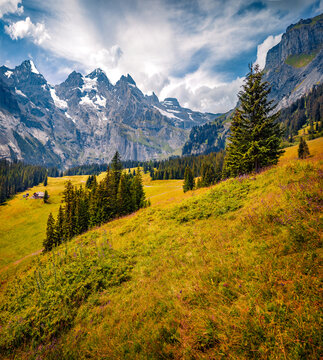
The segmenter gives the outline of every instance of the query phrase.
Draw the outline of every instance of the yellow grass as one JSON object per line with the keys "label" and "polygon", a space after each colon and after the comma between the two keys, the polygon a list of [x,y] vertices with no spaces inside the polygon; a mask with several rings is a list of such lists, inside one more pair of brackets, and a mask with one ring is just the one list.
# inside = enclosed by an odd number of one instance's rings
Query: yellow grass
{"label": "yellow grass", "polygon": [[[23,194],[39,191],[44,191],[45,187],[42,184],[17,195],[12,199],[8,201],[6,205],[0,206],[0,271],[6,266],[26,256],[38,251],[42,248],[42,243],[45,236],[47,220],[50,211],[55,217],[61,202],[65,182],[71,180],[74,185],[84,184],[88,176],[71,176],[60,178],[49,178],[46,189],[50,196],[50,204],[44,204],[42,200],[26,200],[22,198]],[[149,174],[143,176],[146,197],[150,199],[152,206],[162,208],[166,207],[170,205],[206,192],[207,188],[200,189],[188,192],[184,194],[182,188],[183,180],[163,180],[151,181]],[[319,138],[308,142],[310,147],[311,155],[322,159],[323,147],[323,138]],[[297,145],[286,149],[285,153],[280,160],[280,165],[293,159],[297,159]],[[98,178],[99,181],[104,177],[104,172]]]}
{"label": "yellow grass", "polygon": [[[0,346],[10,346],[4,353],[16,358],[71,359],[285,359],[318,359],[320,352],[320,333],[319,265],[322,252],[320,238],[320,194],[323,138],[307,142],[312,156],[306,160],[297,161],[297,147],[287,149],[279,164],[259,174],[225,181],[210,188],[183,194],[180,181],[151,181],[145,176],[145,189],[152,202],[152,207],[113,221],[79,236],[50,253],[35,258],[32,263],[20,268],[16,283],[12,277],[0,290],[0,305],[5,311],[0,320]],[[105,264],[114,264],[109,274],[122,273],[124,264],[129,262],[131,267],[124,282],[98,289],[92,289],[87,279],[100,279]],[[35,283],[36,272],[42,276],[41,289],[37,290]],[[56,342],[50,334],[53,329],[59,330]],[[27,329],[32,332],[36,347],[28,337]],[[83,294],[74,305],[74,295],[79,292]],[[60,324],[70,316],[71,320],[60,329]],[[28,296],[33,296],[34,302],[29,301]],[[10,296],[9,306],[4,305]]]}
{"label": "yellow grass", "polygon": [[[4,266],[21,258],[42,248],[42,242],[44,238],[46,230],[47,218],[51,211],[55,217],[61,202],[64,185],[67,180],[71,180],[73,184],[80,184],[86,180],[87,176],[72,176],[61,178],[48,178],[48,184],[46,188],[41,184],[26,191],[18,194],[4,205],[0,207],[0,269]],[[40,191],[44,191],[47,190],[50,196],[49,204],[44,204],[43,199],[24,199],[23,195],[27,193],[31,195],[35,192]]]}

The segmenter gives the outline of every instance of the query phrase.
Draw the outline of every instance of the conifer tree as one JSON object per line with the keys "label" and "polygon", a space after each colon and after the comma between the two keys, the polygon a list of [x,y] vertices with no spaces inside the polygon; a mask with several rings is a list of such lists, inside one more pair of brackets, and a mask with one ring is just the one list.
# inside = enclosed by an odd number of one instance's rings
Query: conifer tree
{"label": "conifer tree", "polygon": [[44,195],[43,201],[44,203],[48,203],[49,196],[47,190],[45,190]]}
{"label": "conifer tree", "polygon": [[133,179],[132,188],[134,210],[137,210],[145,206],[145,194],[143,189],[143,185],[141,173],[139,166],[136,171],[136,174]]}
{"label": "conifer tree", "polygon": [[107,174],[106,176],[102,181],[103,186],[101,195],[102,197],[102,213],[103,219],[102,217],[103,222],[109,221],[110,219],[114,218],[114,217],[116,213],[116,205],[113,200],[114,199],[113,194],[113,185],[112,174],[108,166],[107,170]]}
{"label": "conifer tree", "polygon": [[117,150],[111,162],[111,183],[113,199],[113,202],[116,203],[117,199],[117,194],[122,171],[122,164],[119,152]]}
{"label": "conifer tree", "polygon": [[64,214],[62,206],[60,206],[55,225],[56,237],[56,246],[60,244],[64,241]]}
{"label": "conifer tree", "polygon": [[188,165],[185,170],[184,177],[183,191],[186,192],[193,189],[195,185],[194,176],[192,171],[190,167]]}
{"label": "conifer tree", "polygon": [[75,198],[74,189],[72,184],[71,181],[68,181],[65,186],[65,191],[64,189],[63,197],[65,202],[64,215],[64,234],[67,240],[71,239],[74,235],[75,225]]}
{"label": "conifer tree", "polygon": [[55,222],[52,213],[50,213],[48,219],[47,223],[46,238],[43,243],[43,244],[45,251],[50,251],[55,245],[56,241]]}
{"label": "conifer tree", "polygon": [[90,188],[92,183],[94,179],[95,178],[91,175],[89,175],[86,181],[85,187],[88,188]]}
{"label": "conifer tree", "polygon": [[207,162],[206,162],[202,164],[201,171],[201,179],[203,186],[209,186],[215,183],[216,179],[216,172],[214,164]]}
{"label": "conifer tree", "polygon": [[49,185],[48,184],[48,177],[46,173],[43,184],[45,186]]}
{"label": "conifer tree", "polygon": [[301,137],[298,149],[298,156],[300,159],[304,159],[310,155],[310,154],[309,150],[308,145],[303,137]]}
{"label": "conifer tree", "polygon": [[277,121],[280,113],[271,114],[275,107],[272,102],[267,99],[270,92],[270,87],[268,83],[262,81],[263,74],[257,66],[250,66],[250,70],[243,86],[243,90],[239,92],[240,107],[236,111],[232,121],[231,129],[230,142],[226,149],[226,154],[223,172],[223,177],[230,177],[259,170],[268,165],[277,164],[279,156],[284,152],[280,148],[280,143],[283,133]]}
{"label": "conifer tree", "polygon": [[123,173],[120,179],[117,197],[117,211],[119,215],[124,215],[128,214],[132,212],[134,207],[133,203],[133,199],[131,191],[131,188],[130,177]]}

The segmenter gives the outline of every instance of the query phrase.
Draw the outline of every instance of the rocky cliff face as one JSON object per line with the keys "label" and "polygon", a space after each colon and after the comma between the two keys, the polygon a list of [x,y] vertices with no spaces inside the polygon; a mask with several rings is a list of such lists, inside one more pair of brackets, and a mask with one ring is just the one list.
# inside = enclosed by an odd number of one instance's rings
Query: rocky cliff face
{"label": "rocky cliff face", "polygon": [[[269,82],[272,88],[269,97],[277,103],[277,110],[288,107],[303,96],[311,91],[314,85],[319,84],[323,82],[323,14],[314,18],[305,20],[301,20],[296,24],[290,25],[283,36],[280,43],[268,51],[266,62],[264,80]],[[192,129],[188,140],[185,144],[182,151],[183,155],[198,154],[204,154],[212,151],[216,151],[225,145],[223,139],[229,134],[230,120],[233,112],[232,110],[215,121],[209,124],[196,127]],[[222,129],[220,121],[222,117]]]}
{"label": "rocky cliff face", "polygon": [[278,104],[278,109],[284,107],[288,106],[303,95],[310,91],[313,85],[323,82],[323,14],[311,19],[302,20],[296,24],[290,25],[283,36],[280,43],[268,51],[265,69],[265,80],[271,84],[272,88],[271,96]]}
{"label": "rocky cliff face", "polygon": [[120,153],[123,159],[144,160],[169,156],[183,146],[192,127],[208,122],[214,118],[214,114],[205,114],[182,108],[176,99],[166,99],[161,103],[155,94],[148,96],[142,93],[130,75],[124,76],[113,86],[104,72],[98,68],[86,76],[76,72],[71,73],[63,83],[56,86],[50,85],[31,61],[26,61],[14,69],[10,69],[4,66],[0,67],[0,156],[8,158],[18,158],[26,161],[50,166],[54,165],[67,166],[76,164],[109,162],[117,149]]}

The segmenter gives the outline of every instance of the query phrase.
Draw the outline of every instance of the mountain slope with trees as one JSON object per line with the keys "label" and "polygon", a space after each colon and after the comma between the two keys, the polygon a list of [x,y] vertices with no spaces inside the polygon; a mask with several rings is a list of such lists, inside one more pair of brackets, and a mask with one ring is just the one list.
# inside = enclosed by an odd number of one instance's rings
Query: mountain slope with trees
{"label": "mountain slope with trees", "polygon": [[2,204],[8,199],[12,196],[19,192],[21,192],[40,183],[44,181],[47,175],[47,171],[44,167],[29,165],[19,162],[10,162],[4,159],[2,161],[0,158],[0,204]]}

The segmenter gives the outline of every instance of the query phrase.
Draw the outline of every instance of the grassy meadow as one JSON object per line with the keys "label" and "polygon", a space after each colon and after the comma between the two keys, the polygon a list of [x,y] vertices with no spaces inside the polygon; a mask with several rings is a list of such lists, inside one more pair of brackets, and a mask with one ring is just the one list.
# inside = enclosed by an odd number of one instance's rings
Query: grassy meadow
{"label": "grassy meadow", "polygon": [[[16,195],[4,205],[0,207],[0,272],[7,267],[25,257],[35,253],[42,249],[42,243],[46,233],[46,227],[48,216],[51,211],[56,218],[61,201],[66,181],[71,180],[74,185],[85,185],[87,175],[82,176],[67,176],[60,178],[48,178],[48,185],[45,187],[41,184]],[[182,180],[156,181],[152,182],[149,175],[144,175],[144,179],[146,196],[150,198],[153,205],[157,203],[163,203],[182,198]],[[44,191],[47,190],[50,196],[49,203],[45,205],[42,199],[24,199],[22,196],[28,193],[31,195],[35,192],[40,191]],[[101,180],[105,173],[102,173],[97,180]]]}
{"label": "grassy meadow", "polygon": [[[322,323],[319,268],[322,263],[322,158],[323,138],[308,141],[311,157],[301,161],[297,160],[297,147],[287,148],[279,164],[260,173],[227,180],[209,188],[183,194],[180,181],[151,181],[145,176],[146,194],[151,198],[152,206],[94,229],[57,248],[52,252],[32,257],[4,279],[1,284],[0,297],[0,353],[3,359],[282,359],[319,359],[322,352]],[[20,195],[7,204],[20,204]],[[57,209],[60,189],[57,183]],[[21,243],[27,242],[27,232]],[[33,209],[34,214],[42,211]]]}
{"label": "grassy meadow", "polygon": [[[61,203],[62,195],[64,188],[64,184],[67,180],[71,180],[75,184],[80,184],[86,181],[87,176],[72,176],[61,178],[48,178],[48,184],[46,188],[41,184],[16,195],[4,205],[0,206],[0,270],[5,266],[23,257],[39,250],[42,248],[42,242],[46,233],[46,227],[48,215],[51,211],[55,216]],[[28,193],[31,195],[35,192],[40,191],[44,191],[47,190],[50,196],[49,203],[45,205],[42,199],[24,199],[23,195]]]}

